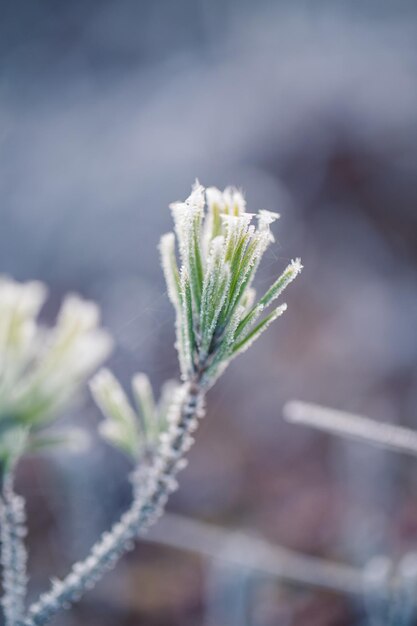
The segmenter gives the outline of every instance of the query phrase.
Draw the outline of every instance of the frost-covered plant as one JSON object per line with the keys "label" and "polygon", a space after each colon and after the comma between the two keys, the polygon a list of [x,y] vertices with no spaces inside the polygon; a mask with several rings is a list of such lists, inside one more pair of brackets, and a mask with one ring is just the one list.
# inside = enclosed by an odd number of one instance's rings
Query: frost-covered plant
{"label": "frost-covered plant", "polygon": [[37,318],[46,296],[45,286],[38,282],[18,283],[6,277],[0,277],[0,477],[1,489],[0,508],[3,578],[3,607],[7,626],[17,624],[23,617],[26,586],[26,553],[23,543],[25,516],[23,499],[13,492],[14,466],[25,452],[40,448],[72,443],[77,434],[74,430],[51,432],[46,428],[74,396],[109,353],[112,342],[109,334],[99,328],[99,313],[96,305],[71,294],[63,302],[55,328],[46,328],[38,323]]}
{"label": "frost-covered plant", "polygon": [[158,403],[155,402],[153,391],[148,377],[142,373],[136,374],[132,380],[132,392],[135,406],[133,407],[119,382],[109,370],[103,368],[91,382],[90,387],[96,402],[106,419],[99,426],[100,433],[108,442],[128,455],[136,462],[149,458],[159,441],[160,436],[166,429],[169,409],[179,385],[176,381],[167,381],[162,388],[161,397]]}
{"label": "frost-covered plant", "polygon": [[75,295],[69,295],[63,302],[55,328],[46,328],[38,323],[37,318],[46,297],[46,290],[43,284],[35,281],[21,284],[2,276],[0,283],[0,466],[2,474],[28,449],[65,442],[65,434],[50,437],[44,434],[44,429],[65,406],[110,352],[112,342],[109,334],[98,327],[99,311],[95,304],[81,299]]}
{"label": "frost-covered plant", "polygon": [[252,283],[262,257],[274,239],[269,227],[279,215],[261,210],[256,216],[247,212],[242,194],[231,187],[222,192],[214,188],[206,189],[196,183],[188,200],[171,206],[176,232],[163,235],[160,248],[168,294],[176,312],[176,340],[182,383],[168,383],[164,388],[159,403],[155,402],[150,384],[145,375],[137,374],[132,380],[133,405],[117,380],[109,370],[102,370],[91,381],[91,392],[106,418],[100,428],[101,434],[111,443],[129,455],[135,461],[135,469],[132,475],[133,499],[131,506],[110,531],[100,538],[85,561],[76,564],[65,579],[54,581],[51,590],[44,594],[30,608],[25,618],[9,621],[8,626],[16,624],[28,626],[45,624],[58,611],[79,599],[130,546],[134,538],[145,531],[162,513],[170,493],[177,488],[176,474],[186,465],[185,455],[193,442],[193,434],[204,411],[205,395],[233,358],[248,348],[286,308],[285,304],[274,306],[276,299],[302,269],[300,260],[292,261],[281,275],[258,300]]}
{"label": "frost-covered plant", "polygon": [[[257,225],[253,224],[254,215],[246,212],[244,198],[239,191],[229,188],[222,193],[217,189],[209,187],[204,195],[204,188],[197,182],[190,197],[184,202],[171,204],[180,259],[180,269],[177,264],[175,252],[175,237],[172,232],[162,237],[160,247],[163,267],[170,299],[176,311],[177,321],[177,343],[182,379],[197,381],[202,388],[210,387],[235,356],[247,349],[286,308],[285,304],[276,307],[258,323],[260,316],[277,299],[288,284],[295,278],[302,268],[299,258],[291,262],[284,272],[257,302],[252,282],[265,251],[274,240],[269,226],[280,216],[269,211],[260,211],[256,217]],[[204,212],[206,194],[208,213]]]}

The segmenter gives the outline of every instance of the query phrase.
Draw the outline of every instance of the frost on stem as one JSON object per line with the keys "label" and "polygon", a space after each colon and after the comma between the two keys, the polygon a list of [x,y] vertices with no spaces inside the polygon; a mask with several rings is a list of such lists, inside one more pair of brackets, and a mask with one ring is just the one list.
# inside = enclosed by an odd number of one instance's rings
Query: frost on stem
{"label": "frost on stem", "polygon": [[89,557],[76,565],[64,580],[55,582],[52,588],[30,607],[24,626],[39,626],[46,623],[56,612],[79,599],[128,548],[135,537],[144,532],[162,514],[169,495],[177,488],[177,473],[186,466],[185,456],[194,441],[193,434],[204,411],[205,394],[235,356],[247,349],[287,307],[283,304],[267,312],[268,308],[302,269],[300,260],[293,261],[257,303],[252,283],[263,254],[274,240],[269,226],[279,215],[261,210],[256,225],[252,224],[253,214],[247,213],[243,194],[232,187],[222,192],[214,188],[205,190],[197,181],[188,200],[171,205],[175,233],[163,235],[160,245],[161,260],[169,297],[176,313],[176,343],[183,384],[170,385],[163,390],[160,402],[156,403],[148,380],[143,374],[135,376],[132,382],[133,403],[114,376],[107,370],[100,371],[91,382],[92,393],[105,418],[100,432],[108,441],[128,454],[137,462],[132,477],[134,498],[131,506],[109,533],[105,533],[93,548]]}
{"label": "frost on stem", "polygon": [[0,505],[0,519],[1,561],[3,572],[2,580],[3,584],[3,591],[2,604],[6,626],[18,626],[23,618],[25,608],[24,606],[27,582],[26,567],[27,555],[24,543],[24,538],[26,534],[24,503],[24,499],[14,493],[10,474],[5,478]]}
{"label": "frost on stem", "polygon": [[175,398],[168,416],[168,427],[161,440],[158,453],[150,467],[138,465],[133,475],[134,499],[130,508],[113,527],[110,532],[104,534],[93,547],[90,554],[85,561],[75,564],[67,577],[62,580],[55,580],[50,591],[42,595],[36,603],[31,606],[24,622],[26,626],[41,625],[47,623],[54,614],[63,608],[67,608],[81,597],[85,591],[93,587],[106,571],[111,569],[120,556],[134,545],[132,541],[158,519],[163,512],[165,505],[170,494],[177,489],[176,475],[185,465],[184,455],[193,443],[191,434],[196,428],[198,419],[203,416],[203,399],[197,388],[192,385],[186,384],[175,391]]}

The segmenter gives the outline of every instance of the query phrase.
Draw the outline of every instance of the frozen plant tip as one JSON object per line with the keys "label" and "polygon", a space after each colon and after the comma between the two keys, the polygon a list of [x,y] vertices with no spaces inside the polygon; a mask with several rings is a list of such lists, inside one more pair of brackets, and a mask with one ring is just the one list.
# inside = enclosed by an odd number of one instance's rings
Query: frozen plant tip
{"label": "frozen plant tip", "polygon": [[22,453],[41,443],[44,448],[48,443],[64,443],[65,436],[45,438],[43,430],[80,390],[93,372],[108,355],[112,343],[108,333],[99,328],[99,311],[95,305],[74,295],[68,296],[63,302],[55,328],[44,328],[36,319],[47,295],[45,286],[38,282],[19,283],[3,277],[0,282],[0,473],[6,472]]}
{"label": "frozen plant tip", "polygon": [[[205,395],[233,358],[248,348],[286,308],[285,304],[275,305],[276,300],[302,269],[300,260],[292,261],[266,292],[257,300],[252,284],[263,255],[274,240],[270,225],[279,217],[276,213],[261,211],[256,215],[247,212],[244,197],[237,189],[229,188],[222,192],[214,188],[204,189],[197,181],[188,200],[171,205],[175,231],[163,236],[160,243],[161,260],[169,298],[174,306],[176,319],[176,340],[182,383],[168,383],[163,387],[160,400],[156,403],[149,379],[143,374],[138,374],[132,379],[131,399],[109,370],[102,370],[91,380],[90,387],[94,398],[105,418],[100,427],[101,434],[110,443],[132,458],[136,466],[132,474],[133,500],[130,507],[106,534],[98,540],[85,560],[76,564],[63,580],[55,580],[50,590],[42,595],[29,609],[20,626],[39,626],[48,622],[53,615],[77,600],[90,589],[130,546],[135,538],[146,531],[163,512],[169,496],[177,487],[177,475],[186,465],[185,455],[192,445],[199,420],[204,415]],[[47,371],[53,378],[55,373],[52,368]]]}
{"label": "frozen plant tip", "polygon": [[[238,190],[229,188],[222,192],[214,188],[205,189],[197,182],[187,201],[172,204],[171,208],[175,225],[175,235],[170,233],[162,237],[160,247],[162,262],[170,299],[176,311],[177,347],[183,380],[195,380],[204,389],[209,388],[233,358],[243,351],[266,330],[270,323],[285,311],[285,305],[280,305],[262,317],[287,286],[300,273],[302,266],[299,259],[291,262],[281,275],[256,303],[252,283],[263,255],[274,239],[269,226],[278,218],[278,214],[261,210],[254,225],[254,214],[247,213],[244,198]],[[175,251],[175,239],[178,247],[179,259],[178,265]]]}
{"label": "frozen plant tip", "polygon": [[168,397],[173,398],[173,388],[177,386],[172,380],[165,384],[160,402],[156,405],[150,382],[147,376],[141,373],[136,374],[132,380],[132,392],[136,405],[133,407],[122,387],[112,373],[106,369],[102,369],[90,383],[91,393],[106,419],[100,425],[100,432],[104,439],[130,456],[136,461],[150,453],[155,449],[160,433],[165,429],[168,409]]}

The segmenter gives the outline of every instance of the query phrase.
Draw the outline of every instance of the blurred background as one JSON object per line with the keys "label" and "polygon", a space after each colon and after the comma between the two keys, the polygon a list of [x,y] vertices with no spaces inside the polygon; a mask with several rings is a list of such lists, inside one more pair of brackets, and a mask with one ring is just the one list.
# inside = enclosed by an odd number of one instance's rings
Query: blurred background
{"label": "blurred background", "polygon": [[[172,228],[168,203],[186,197],[196,176],[205,185],[243,187],[251,212],[263,208],[281,212],[281,220],[274,226],[277,242],[268,253],[256,284],[262,290],[294,256],[301,256],[306,269],[285,295],[290,309],[253,348],[232,365],[209,395],[207,414],[169,510],[228,529],[232,542],[237,530],[277,545],[361,568],[376,554],[398,559],[417,545],[417,486],[415,461],[287,424],[282,420],[282,406],[287,399],[298,398],[417,428],[417,5],[410,0],[315,1],[229,0],[111,0],[0,1],[0,271],[20,280],[38,278],[47,282],[51,293],[43,318],[53,320],[64,292],[75,290],[101,304],[105,326],[115,334],[117,347],[109,365],[126,382],[135,371],[147,371],[157,390],[163,381],[178,374],[174,342],[174,316],[166,295],[156,247],[161,234]],[[53,622],[65,626],[333,626],[368,624],[363,601],[345,594],[294,585],[160,545],[142,542],[74,610]],[[65,419],[88,428],[95,440],[88,454],[27,459],[20,467],[17,489],[28,498],[31,585],[33,597],[48,585],[51,575],[63,575],[74,560],[84,556],[97,534],[109,526],[129,503],[128,462],[96,438],[99,414],[87,395]]]}

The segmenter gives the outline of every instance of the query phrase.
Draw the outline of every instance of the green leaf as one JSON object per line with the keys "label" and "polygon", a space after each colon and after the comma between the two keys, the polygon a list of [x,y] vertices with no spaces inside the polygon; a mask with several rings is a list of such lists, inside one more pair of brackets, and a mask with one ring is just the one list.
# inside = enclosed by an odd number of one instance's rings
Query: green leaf
{"label": "green leaf", "polygon": [[167,233],[161,237],[159,249],[160,249],[161,259],[162,266],[167,286],[168,295],[172,303],[177,310],[180,306],[181,302],[180,278],[175,253],[175,237],[173,233]]}
{"label": "green leaf", "polygon": [[203,282],[203,267],[201,253],[201,216],[196,212],[192,217],[191,232],[191,240],[189,244],[190,249],[189,252],[189,272],[191,289],[195,311],[198,315],[200,311]]}
{"label": "green leaf", "polygon": [[238,326],[235,335],[236,339],[237,338],[242,335],[242,334],[249,326],[253,324],[262,312],[264,310],[264,306],[259,303],[253,307],[249,312],[241,321]]}
{"label": "green leaf", "polygon": [[230,318],[243,296],[246,290],[249,286],[257,268],[256,260],[257,256],[257,252],[259,245],[258,239],[248,239],[247,245],[238,268],[234,270],[234,275],[231,282],[229,298],[229,305],[223,316],[223,321]]}
{"label": "green leaf", "polygon": [[189,280],[185,270],[181,274],[181,287],[183,311],[183,317],[184,349],[187,366],[190,374],[194,368],[194,354],[196,342],[195,343],[193,310],[191,289]]}
{"label": "green leaf", "polygon": [[269,326],[273,321],[283,314],[287,307],[286,304],[284,304],[278,307],[267,316],[256,326],[242,339],[237,341],[232,347],[231,354],[234,356],[244,351],[254,343],[259,337]]}
{"label": "green leaf", "polygon": [[139,435],[139,421],[124,391],[119,382],[110,371],[106,369],[102,369],[95,376],[90,383],[90,388],[95,401],[101,410],[106,419],[99,427],[100,434],[111,443],[131,455],[135,457],[143,444]]}
{"label": "green leaf", "polygon": [[159,434],[159,430],[157,412],[152,388],[148,377],[142,373],[137,373],[132,380],[132,387],[136,403],[142,423],[142,427],[147,444],[155,442]]}
{"label": "green leaf", "polygon": [[99,431],[102,437],[108,441],[112,445],[134,460],[137,460],[143,447],[137,439],[131,437],[130,435],[121,425],[113,421],[107,420],[99,424]]}
{"label": "green leaf", "polygon": [[29,430],[23,426],[19,426],[11,428],[2,433],[0,441],[0,463],[3,473],[9,471],[14,464],[25,452],[28,440]]}
{"label": "green leaf", "polygon": [[300,259],[296,259],[291,262],[280,276],[271,286],[268,290],[260,299],[258,304],[266,308],[275,300],[296,277],[301,271],[302,267]]}

